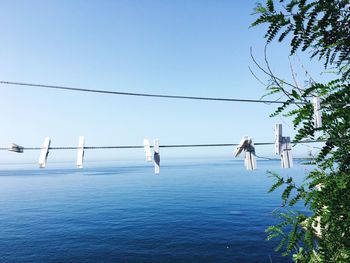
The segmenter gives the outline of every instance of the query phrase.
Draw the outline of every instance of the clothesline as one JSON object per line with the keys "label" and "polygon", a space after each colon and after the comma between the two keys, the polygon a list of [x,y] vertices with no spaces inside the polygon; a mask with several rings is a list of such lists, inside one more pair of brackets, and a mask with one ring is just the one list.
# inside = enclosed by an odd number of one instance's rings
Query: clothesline
{"label": "clothesline", "polygon": [[[316,140],[292,141],[289,136],[282,136],[282,124],[275,124],[275,142],[263,142],[253,143],[252,139],[246,136],[242,138],[239,144],[228,143],[226,144],[187,144],[165,145],[159,145],[159,139],[154,141],[154,146],[151,146],[148,139],[144,139],[144,146],[135,145],[117,146],[85,146],[85,141],[84,136],[79,136],[79,143],[77,147],[51,147],[51,141],[50,137],[46,137],[42,147],[23,147],[12,143],[9,148],[0,148],[0,150],[7,150],[19,153],[23,153],[26,150],[41,150],[39,161],[40,168],[45,168],[48,155],[50,150],[78,150],[77,163],[78,168],[83,168],[84,151],[92,149],[129,149],[144,148],[147,161],[154,161],[155,169],[155,173],[158,174],[160,169],[160,161],[159,148],[209,147],[236,146],[235,157],[244,152],[245,158],[245,165],[248,170],[252,170],[256,169],[256,159],[255,146],[264,145],[275,145],[275,154],[281,155],[281,164],[283,168],[291,168],[293,165],[293,161],[291,144],[325,142],[324,140]],[[0,79],[0,84],[7,85],[24,86],[40,88],[80,92],[99,93],[113,95],[137,96],[173,99],[201,100],[214,101],[239,102],[274,104],[294,104],[313,105],[314,111],[314,127],[317,129],[322,127],[322,117],[321,100],[318,96],[313,98],[313,102],[309,101],[297,102],[292,99],[287,101],[271,100],[265,100],[230,98],[206,97],[188,96],[168,95],[158,94],[136,93],[116,91],[76,88],[64,86],[50,85],[29,83],[2,81]],[[153,150],[153,157],[152,159],[151,147]]]}
{"label": "clothesline", "polygon": [[[65,86],[54,85],[40,84],[30,83],[16,82],[6,81],[0,80],[0,84],[6,85],[23,86],[48,89],[61,90],[80,92],[96,93],[114,95],[132,96],[151,97],[158,98],[175,99],[198,100],[213,101],[234,102],[253,103],[276,104],[283,104],[287,101],[272,100],[252,99],[230,98],[208,97],[193,96],[171,95],[158,94],[138,93],[105,90],[93,89],[77,88]],[[308,102],[295,102],[289,102],[292,104],[298,104],[302,105],[311,104]]]}
{"label": "clothesline", "polygon": [[[161,145],[158,147],[163,148],[181,148],[202,147],[222,147],[237,146],[240,144],[236,143],[224,143],[222,144],[179,144]],[[109,149],[142,149],[145,147],[142,145],[119,145],[117,146],[84,146],[84,150]],[[47,149],[52,150],[76,150],[80,148],[81,147],[73,146],[62,146],[58,147],[50,147]],[[294,144],[317,143],[325,142],[325,140],[305,140],[303,141],[293,141],[290,143]],[[273,145],[276,143],[274,142],[256,142],[258,143],[254,143],[254,145],[259,146],[269,145]],[[23,147],[23,150],[40,150],[43,148],[41,147]],[[7,150],[10,148],[6,147],[1,147],[0,150]],[[153,148],[153,146],[149,147]]]}

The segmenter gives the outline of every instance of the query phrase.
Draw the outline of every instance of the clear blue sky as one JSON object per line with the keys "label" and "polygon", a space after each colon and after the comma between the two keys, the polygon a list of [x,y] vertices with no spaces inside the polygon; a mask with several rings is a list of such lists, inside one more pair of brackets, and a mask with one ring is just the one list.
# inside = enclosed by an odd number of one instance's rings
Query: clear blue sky
{"label": "clear blue sky", "polygon": [[[251,14],[256,1],[203,0],[181,1],[67,1],[2,1],[0,3],[1,12],[0,21],[0,80],[72,86],[79,88],[103,89],[119,91],[183,95],[246,98],[256,99],[264,95],[264,87],[255,80],[248,70],[248,66],[253,64],[249,55],[249,47],[253,47],[257,58],[262,62],[264,43],[264,27],[248,29],[254,18]],[[85,135],[87,145],[141,145],[143,138],[159,138],[162,144],[221,143],[237,143],[243,135],[251,136],[256,142],[273,141],[273,124],[282,120],[268,118],[275,106],[222,102],[188,101],[101,95],[45,90],[27,87],[0,86],[0,119],[1,123],[0,146],[5,148],[10,141],[28,147],[40,147],[45,136],[52,137],[52,146],[76,146],[80,135]],[[185,156],[221,156],[232,157],[232,148],[207,149],[162,149],[162,159]],[[273,44],[269,51],[272,67],[280,75],[290,79],[288,59],[289,50],[287,46]],[[86,160],[143,159],[143,150],[86,151]],[[1,151],[0,162],[37,162],[39,152],[27,152],[22,155]],[[71,160],[74,164],[76,151],[57,152],[51,151],[49,161]],[[257,154],[266,155],[273,153],[273,146],[257,148]],[[285,135],[294,135],[293,131],[284,124]],[[302,147],[295,153],[301,155],[308,151]],[[310,71],[320,68],[311,64]]]}

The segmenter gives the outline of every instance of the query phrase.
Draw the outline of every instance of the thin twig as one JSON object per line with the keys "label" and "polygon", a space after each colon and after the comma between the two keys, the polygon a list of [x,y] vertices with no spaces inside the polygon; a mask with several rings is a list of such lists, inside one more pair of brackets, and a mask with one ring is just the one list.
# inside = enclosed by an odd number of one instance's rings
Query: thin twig
{"label": "thin twig", "polygon": [[[265,63],[270,74],[269,74],[272,78],[275,83],[289,99],[289,100],[294,101],[294,100],[291,96],[283,87],[277,80],[281,81],[280,79],[276,77],[274,73],[272,71],[267,58],[267,49],[268,43],[267,43],[264,48],[264,57]],[[293,88],[297,88],[299,87],[295,87],[297,86],[292,85]],[[300,109],[302,108],[298,105],[296,106]],[[282,80],[282,83],[286,83],[286,82]]]}
{"label": "thin twig", "polygon": [[291,72],[292,76],[293,79],[296,86],[300,93],[301,92],[305,91],[301,88],[299,83],[298,82],[293,66],[289,56],[288,58]]}
{"label": "thin twig", "polygon": [[261,66],[256,60],[252,52],[252,47],[250,47],[250,55],[255,65],[263,72],[267,75],[280,81],[289,86],[293,88],[295,88],[295,86],[294,85],[283,80],[277,77],[272,75]]}
{"label": "thin twig", "polygon": [[250,66],[248,66],[248,68],[250,72],[257,81],[261,84],[266,87],[269,85],[267,84],[265,84],[262,80],[258,78],[254,72],[252,70]]}

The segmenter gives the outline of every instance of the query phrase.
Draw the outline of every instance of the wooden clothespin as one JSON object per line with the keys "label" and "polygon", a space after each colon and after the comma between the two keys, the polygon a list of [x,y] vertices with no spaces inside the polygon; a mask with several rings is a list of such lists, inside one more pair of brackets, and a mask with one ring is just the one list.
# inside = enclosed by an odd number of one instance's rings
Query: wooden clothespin
{"label": "wooden clothespin", "polygon": [[150,147],[150,143],[148,139],[144,139],[144,148],[146,159],[146,161],[151,162],[152,160],[152,156]]}
{"label": "wooden clothespin", "polygon": [[41,150],[40,156],[39,159],[39,166],[40,168],[44,168],[46,167],[46,163],[49,152],[49,148],[50,148],[51,141],[50,137],[46,137],[44,140]]}
{"label": "wooden clothespin", "polygon": [[282,141],[282,124],[275,124],[275,154],[277,155],[281,155]]}
{"label": "wooden clothespin", "polygon": [[246,136],[241,139],[241,140],[235,151],[234,156],[235,157],[237,157],[244,149],[245,155],[245,166],[247,170],[255,170],[257,167],[255,154],[255,150],[254,145],[252,139]]}
{"label": "wooden clothespin", "polygon": [[84,143],[85,141],[84,136],[79,136],[78,146],[77,159],[77,164],[76,162],[77,168],[83,168],[84,152]]}
{"label": "wooden clothespin", "polygon": [[10,143],[8,149],[8,151],[10,151],[18,153],[23,153],[24,147],[18,145],[14,143]]}
{"label": "wooden clothespin", "polygon": [[313,98],[314,114],[314,127],[317,128],[321,128],[322,126],[322,119],[320,103],[320,99],[319,97],[315,97]]}
{"label": "wooden clothespin", "polygon": [[160,172],[160,156],[159,143],[159,139],[155,139],[154,141],[154,145],[153,149],[154,153],[154,162],[155,174],[159,174]]}
{"label": "wooden clothespin", "polygon": [[293,159],[292,155],[291,142],[290,137],[282,137],[282,147],[281,160],[281,164],[282,168],[292,168],[293,166]]}

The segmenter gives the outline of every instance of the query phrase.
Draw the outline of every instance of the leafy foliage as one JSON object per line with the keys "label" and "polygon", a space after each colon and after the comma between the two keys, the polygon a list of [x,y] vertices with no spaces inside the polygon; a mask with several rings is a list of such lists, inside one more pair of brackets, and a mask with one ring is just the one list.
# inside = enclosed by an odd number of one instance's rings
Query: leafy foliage
{"label": "leafy foliage", "polygon": [[[265,5],[257,4],[255,10],[258,17],[252,26],[267,24],[266,41],[290,41],[290,51],[293,55],[297,50],[310,51],[310,58],[317,57],[324,62],[325,67],[332,67],[337,70],[334,79],[327,83],[318,83],[311,81],[307,87],[303,88],[284,82],[268,71],[264,71],[270,78],[267,95],[280,93],[288,97],[285,103],[276,109],[272,117],[282,114],[287,117],[292,117],[294,127],[297,132],[295,142],[310,139],[326,141],[321,150],[311,162],[314,168],[309,172],[301,185],[297,185],[291,177],[287,178],[272,172],[268,172],[275,182],[271,187],[270,192],[283,186],[282,199],[282,212],[276,213],[281,223],[270,227],[266,230],[269,234],[267,239],[279,238],[280,243],[276,250],[283,251],[284,256],[293,253],[293,260],[297,262],[350,262],[350,112],[350,0],[325,0],[313,1],[299,0],[279,1],[267,0]],[[310,98],[315,96],[321,97],[322,128],[314,127],[313,106],[310,102]],[[299,212],[295,212],[293,207],[299,202],[305,205],[309,211],[307,215]]]}
{"label": "leafy foliage", "polygon": [[350,6],[348,0],[320,0],[316,1],[296,0],[285,1],[281,0],[280,9],[276,9],[274,2],[272,0],[268,0],[265,7],[260,4],[258,4],[254,11],[261,16],[251,26],[255,26],[268,23],[268,29],[265,37],[269,43],[278,36],[278,41],[283,41],[287,35],[291,35],[291,54],[294,54],[299,48],[303,51],[312,50],[311,58],[317,56],[324,61],[325,67],[329,65],[334,65],[347,77],[350,73],[349,61],[350,53]]}

